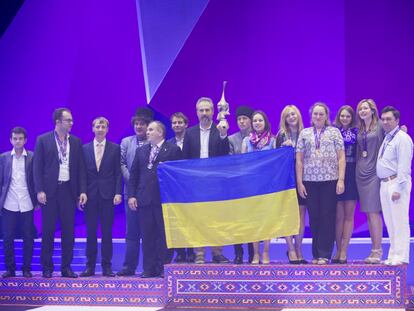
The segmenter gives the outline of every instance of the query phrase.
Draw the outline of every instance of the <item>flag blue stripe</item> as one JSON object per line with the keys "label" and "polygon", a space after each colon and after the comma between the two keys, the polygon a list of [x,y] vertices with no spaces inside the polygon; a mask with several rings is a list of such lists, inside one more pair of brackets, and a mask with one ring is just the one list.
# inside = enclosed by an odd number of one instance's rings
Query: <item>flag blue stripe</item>
{"label": "flag blue stripe", "polygon": [[162,203],[183,203],[219,201],[236,199],[272,193],[295,188],[294,159],[294,149],[290,147],[237,155],[218,157],[207,159],[186,160],[161,163],[158,167],[158,175],[160,183]]}

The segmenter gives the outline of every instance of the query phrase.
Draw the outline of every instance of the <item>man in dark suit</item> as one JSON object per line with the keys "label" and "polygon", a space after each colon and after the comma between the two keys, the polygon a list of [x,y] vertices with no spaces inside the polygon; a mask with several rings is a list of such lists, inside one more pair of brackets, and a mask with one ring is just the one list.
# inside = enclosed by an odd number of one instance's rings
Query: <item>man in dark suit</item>
{"label": "man in dark suit", "polygon": [[10,141],[13,147],[13,151],[3,153],[0,157],[0,208],[2,223],[4,254],[4,259],[6,270],[2,275],[3,278],[12,277],[16,276],[15,272],[16,268],[14,252],[14,240],[18,225],[20,223],[22,233],[23,243],[23,264],[22,269],[24,277],[32,277],[31,270],[31,264],[33,249],[33,211],[37,201],[33,186],[32,163],[33,153],[24,148],[27,141],[27,134],[25,129],[21,127],[14,127],[10,134]]}
{"label": "man in dark suit", "polygon": [[86,178],[81,141],[73,135],[69,135],[73,123],[72,114],[68,108],[59,108],[54,111],[53,116],[55,130],[41,135],[37,139],[33,163],[34,182],[38,200],[42,207],[42,240],[41,261],[43,272],[43,277],[51,279],[54,268],[52,258],[54,246],[54,236],[56,228],[56,220],[60,218],[62,242],[62,250],[61,273],[62,277],[76,278],[77,274],[73,272],[70,266],[73,258],[74,234],[74,223],[76,204],[85,205],[87,200],[86,191]]}
{"label": "man in dark suit", "polygon": [[160,121],[153,121],[148,125],[147,132],[147,137],[149,144],[137,149],[130,173],[130,178],[128,186],[128,204],[130,209],[135,211],[139,209],[140,216],[139,219],[142,232],[143,250],[143,272],[140,277],[145,278],[163,276],[163,264],[169,263],[171,251],[167,250],[163,217],[157,171],[158,164],[162,162],[182,159],[182,153],[179,147],[175,145],[165,141],[165,127]]}
{"label": "man in dark suit", "polygon": [[[228,126],[227,122],[223,122],[219,127],[215,125],[212,120],[214,112],[214,108],[212,100],[206,97],[202,97],[197,102],[196,106],[198,119],[200,123],[186,130],[183,148],[183,155],[185,159],[208,158],[218,156],[229,155],[229,141],[227,136]],[[228,259],[222,255],[222,247],[212,247],[212,251],[213,255],[212,259],[214,263],[229,263]],[[202,264],[205,262],[205,248],[201,247],[195,249],[196,254],[195,263]]]}
{"label": "man in dark suit", "polygon": [[122,176],[120,166],[120,146],[105,139],[109,128],[109,121],[103,117],[94,119],[92,129],[96,137],[93,141],[83,146],[83,151],[87,175],[87,192],[88,202],[84,208],[87,228],[87,246],[86,250],[87,260],[87,267],[79,276],[86,277],[95,275],[95,270],[97,254],[97,237],[98,217],[101,221],[102,242],[101,243],[101,257],[102,275],[110,277],[114,277],[111,267],[111,262],[113,249],[112,238],[112,231],[114,215],[114,205],[120,204],[122,199]]}

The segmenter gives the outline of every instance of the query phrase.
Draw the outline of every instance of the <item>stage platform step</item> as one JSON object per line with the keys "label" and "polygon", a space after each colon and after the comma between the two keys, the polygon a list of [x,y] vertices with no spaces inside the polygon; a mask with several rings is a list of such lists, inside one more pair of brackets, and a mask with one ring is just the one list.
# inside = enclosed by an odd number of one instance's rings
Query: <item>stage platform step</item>
{"label": "stage platform step", "polygon": [[55,276],[51,279],[45,279],[37,272],[32,280],[19,277],[7,279],[0,279],[0,305],[33,305],[37,306],[50,305],[117,306],[183,308],[262,309],[279,308],[395,308],[414,307],[414,286],[406,287],[406,266],[367,265],[359,263],[321,266],[313,265],[289,265],[276,263],[269,265],[217,265],[213,264],[199,265],[184,265],[174,264],[165,266],[165,278],[141,279],[137,276],[109,278],[98,276],[91,278],[68,279]]}
{"label": "stage platform step", "polygon": [[35,274],[33,278],[29,279],[20,277],[0,280],[0,305],[33,305],[37,306],[50,305],[72,305],[95,306],[129,306],[152,307],[164,307],[164,280],[159,278],[149,279],[142,279],[136,276],[118,278],[96,277],[72,279],[57,277],[50,279],[43,279],[40,274]]}
{"label": "stage platform step", "polygon": [[238,266],[234,265],[221,266],[213,265],[168,265],[165,269],[167,288],[166,306],[174,308],[186,307],[194,308],[309,308],[403,308],[408,302],[406,283],[406,266],[367,265],[359,263],[344,265],[328,265],[324,266],[312,265],[242,265]]}

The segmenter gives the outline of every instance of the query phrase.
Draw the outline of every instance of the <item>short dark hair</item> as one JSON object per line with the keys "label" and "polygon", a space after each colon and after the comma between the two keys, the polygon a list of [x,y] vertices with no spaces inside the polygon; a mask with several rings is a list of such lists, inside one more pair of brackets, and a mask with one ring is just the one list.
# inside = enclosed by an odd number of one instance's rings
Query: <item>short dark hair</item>
{"label": "short dark hair", "polygon": [[134,115],[131,119],[131,125],[134,126],[137,121],[142,121],[148,126],[152,121],[153,120],[149,120],[149,119],[142,116],[140,116]]}
{"label": "short dark hair", "polygon": [[166,129],[165,125],[161,122],[156,120],[157,121],[154,121],[150,122],[156,124],[159,129],[160,129],[162,133],[164,138],[165,138],[166,133]]}
{"label": "short dark hair", "polygon": [[67,111],[65,112],[71,113],[71,111],[67,108],[58,108],[54,110],[53,115],[53,120],[55,124],[57,122],[55,121],[61,120],[63,113],[63,112]]}
{"label": "short dark hair", "polygon": [[18,127],[14,127],[11,131],[10,134],[10,138],[12,138],[13,133],[16,134],[23,134],[25,139],[27,139],[27,131],[22,127],[16,126]]}
{"label": "short dark hair", "polygon": [[392,113],[395,118],[396,119],[400,119],[400,111],[395,108],[396,107],[391,106],[387,106],[382,109],[381,114],[382,115],[383,113],[392,112]]}
{"label": "short dark hair", "polygon": [[170,120],[172,123],[172,119],[175,117],[176,118],[180,118],[184,120],[184,123],[188,125],[188,121],[189,121],[186,115],[185,115],[181,112],[176,112],[171,115]]}

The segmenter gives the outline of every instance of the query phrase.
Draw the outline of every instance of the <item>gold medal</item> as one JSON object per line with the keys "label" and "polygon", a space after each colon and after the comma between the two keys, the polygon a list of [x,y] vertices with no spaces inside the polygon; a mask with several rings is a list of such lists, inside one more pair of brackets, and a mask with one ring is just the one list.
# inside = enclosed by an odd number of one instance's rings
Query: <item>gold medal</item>
{"label": "gold medal", "polygon": [[316,154],[317,156],[321,156],[321,152],[320,149],[316,149]]}
{"label": "gold medal", "polygon": [[362,157],[366,158],[368,156],[368,152],[364,150],[362,153]]}

